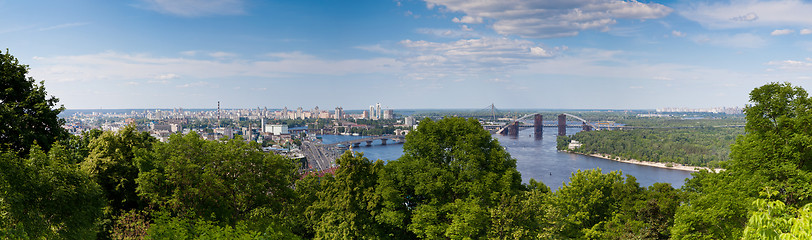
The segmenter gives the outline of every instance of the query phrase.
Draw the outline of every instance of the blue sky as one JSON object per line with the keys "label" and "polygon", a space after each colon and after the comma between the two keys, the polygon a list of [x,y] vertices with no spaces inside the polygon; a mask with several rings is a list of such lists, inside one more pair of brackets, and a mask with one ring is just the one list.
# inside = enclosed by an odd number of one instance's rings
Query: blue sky
{"label": "blue sky", "polygon": [[377,102],[388,108],[483,108],[493,103],[499,108],[552,108],[649,109],[663,107],[745,106],[751,89],[770,82],[787,82],[812,90],[812,2],[793,0],[757,1],[640,1],[600,0],[418,0],[288,1],[222,0],[24,1],[0,0],[0,48],[6,48],[31,69],[30,77],[45,81],[46,89],[69,109],[128,108],[215,108],[217,100],[226,108],[284,107],[364,109]]}

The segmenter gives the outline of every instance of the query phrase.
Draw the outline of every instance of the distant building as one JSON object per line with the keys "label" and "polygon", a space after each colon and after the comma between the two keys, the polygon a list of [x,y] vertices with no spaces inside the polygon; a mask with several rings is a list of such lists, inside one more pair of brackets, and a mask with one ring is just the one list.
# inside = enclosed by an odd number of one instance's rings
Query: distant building
{"label": "distant building", "polygon": [[568,149],[571,150],[573,150],[577,148],[579,148],[583,145],[578,141],[574,140],[570,140],[572,141],[568,144]]}
{"label": "distant building", "polygon": [[383,111],[383,119],[393,119],[394,115],[393,111],[392,109],[388,109]]}
{"label": "distant building", "polygon": [[340,120],[342,119],[344,114],[343,109],[342,107],[336,107],[335,109],[335,113],[334,117],[336,120]]}
{"label": "distant building", "polygon": [[415,118],[411,116],[407,116],[404,121],[404,124],[409,127],[410,127],[414,126],[416,122],[415,123]]}
{"label": "distant building", "polygon": [[375,114],[377,119],[380,119],[382,116],[381,109],[381,105],[382,104],[378,103],[376,105],[376,114]]}
{"label": "distant building", "polygon": [[375,114],[375,110],[374,106],[370,105],[369,108],[369,118],[367,119],[377,119],[377,116]]}
{"label": "distant building", "polygon": [[370,119],[370,116],[368,111],[366,110],[364,110],[362,114],[362,119]]}
{"label": "distant building", "polygon": [[283,125],[268,124],[264,126],[266,127],[265,128],[264,132],[269,133],[273,133],[271,134],[276,135],[289,134],[288,127],[287,125]]}
{"label": "distant building", "polygon": [[182,129],[182,125],[178,124],[173,124],[175,123],[171,124],[170,125],[170,131],[174,133],[181,132],[182,132],[183,128]]}

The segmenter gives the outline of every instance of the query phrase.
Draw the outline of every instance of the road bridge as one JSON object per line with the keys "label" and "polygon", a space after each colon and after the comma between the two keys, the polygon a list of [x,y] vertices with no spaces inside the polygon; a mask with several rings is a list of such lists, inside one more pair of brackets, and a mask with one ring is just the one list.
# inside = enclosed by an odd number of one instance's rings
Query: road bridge
{"label": "road bridge", "polygon": [[[544,125],[541,113],[534,113],[532,114],[528,114],[522,117],[512,121],[498,129],[496,133],[504,135],[517,136],[520,128],[528,128],[532,126],[535,130],[534,133],[540,136],[542,133]],[[571,127],[581,127],[584,131],[601,130],[602,128],[579,117],[568,113],[563,113],[558,116],[558,124],[557,124],[559,135],[566,135],[566,128]],[[582,122],[582,126],[574,126],[568,125],[566,119],[568,117],[572,117]],[[531,117],[534,117],[534,125],[522,125],[520,122]]]}
{"label": "road bridge", "polygon": [[321,144],[308,141],[304,141],[302,144],[302,151],[306,158],[310,168],[321,171],[333,167],[335,161],[346,149],[339,146],[348,146],[359,147],[361,143],[365,143],[369,146],[374,146],[371,144],[375,141],[380,141],[382,145],[387,145],[389,140],[395,143],[403,143],[405,140],[405,136],[401,135],[385,135],[381,136],[376,136],[351,140],[329,144]]}

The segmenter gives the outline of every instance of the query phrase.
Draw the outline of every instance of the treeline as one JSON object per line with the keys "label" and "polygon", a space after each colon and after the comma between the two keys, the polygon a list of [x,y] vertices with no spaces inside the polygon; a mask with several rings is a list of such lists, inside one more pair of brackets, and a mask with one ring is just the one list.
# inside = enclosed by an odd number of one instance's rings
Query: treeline
{"label": "treeline", "polygon": [[695,166],[712,166],[717,167],[720,163],[729,160],[730,145],[734,143],[737,136],[744,134],[744,128],[720,128],[708,127],[706,128],[676,129],[644,129],[601,131],[579,132],[571,136],[559,136],[561,142],[558,146],[558,150],[566,150],[568,142],[575,140],[582,143],[581,147],[573,150],[580,153],[591,154],[596,153],[609,155],[626,159],[634,159],[642,161],[663,162],[671,162]]}

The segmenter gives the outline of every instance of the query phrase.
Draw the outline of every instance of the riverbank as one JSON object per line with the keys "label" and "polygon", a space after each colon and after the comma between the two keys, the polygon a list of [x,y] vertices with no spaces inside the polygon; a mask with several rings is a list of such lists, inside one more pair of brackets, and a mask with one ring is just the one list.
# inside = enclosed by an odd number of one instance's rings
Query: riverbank
{"label": "riverbank", "polygon": [[666,163],[656,162],[642,161],[631,159],[621,159],[619,156],[614,159],[610,158],[609,155],[603,154],[587,154],[570,151],[563,151],[569,153],[578,154],[600,158],[619,162],[647,166],[660,168],[677,170],[684,171],[697,172],[703,169],[710,171],[717,172],[723,171],[726,169],[718,168],[713,168],[693,166],[689,166],[677,163]]}

